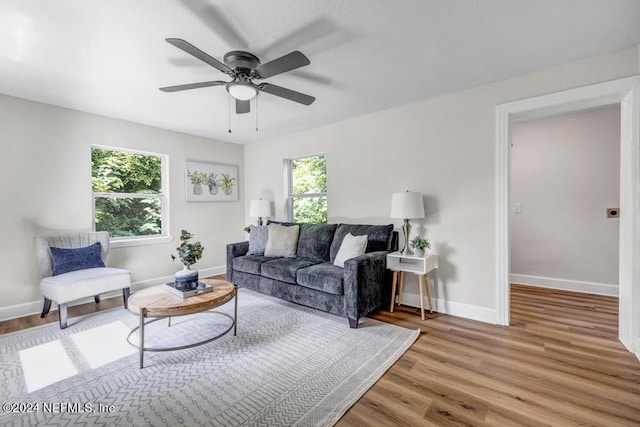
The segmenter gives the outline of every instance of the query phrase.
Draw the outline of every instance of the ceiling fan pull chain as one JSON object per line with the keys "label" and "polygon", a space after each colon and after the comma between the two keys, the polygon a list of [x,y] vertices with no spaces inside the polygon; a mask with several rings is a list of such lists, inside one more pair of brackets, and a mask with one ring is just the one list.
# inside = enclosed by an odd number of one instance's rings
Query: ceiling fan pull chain
{"label": "ceiling fan pull chain", "polygon": [[258,96],[255,97],[255,101],[256,119],[256,132],[258,132]]}
{"label": "ceiling fan pull chain", "polygon": [[231,128],[231,96],[229,93],[228,98],[228,133],[232,133]]}

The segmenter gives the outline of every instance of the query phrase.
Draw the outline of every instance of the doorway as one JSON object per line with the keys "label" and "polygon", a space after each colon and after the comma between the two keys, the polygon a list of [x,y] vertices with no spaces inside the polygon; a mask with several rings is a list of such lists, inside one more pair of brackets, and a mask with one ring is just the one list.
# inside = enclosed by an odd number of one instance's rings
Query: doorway
{"label": "doorway", "polygon": [[599,107],[619,103],[621,108],[620,201],[619,268],[619,338],[628,350],[638,355],[638,320],[640,312],[640,273],[639,269],[640,239],[639,219],[640,207],[640,75],[627,78],[504,104],[496,106],[496,315],[496,324],[508,326],[510,322],[510,226],[509,215],[512,201],[510,195],[511,141],[511,129],[514,123],[573,111]]}
{"label": "doorway", "polygon": [[619,263],[619,216],[610,214],[609,208],[618,212],[620,189],[620,103],[609,106],[564,114],[531,121],[514,123],[511,128],[511,160],[510,273],[510,284],[516,284],[618,297]]}

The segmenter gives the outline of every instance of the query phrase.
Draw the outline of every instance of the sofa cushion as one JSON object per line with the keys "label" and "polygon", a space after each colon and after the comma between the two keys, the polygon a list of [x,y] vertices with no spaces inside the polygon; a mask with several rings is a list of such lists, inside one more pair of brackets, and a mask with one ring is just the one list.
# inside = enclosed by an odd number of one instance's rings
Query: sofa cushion
{"label": "sofa cushion", "polygon": [[285,226],[277,224],[268,224],[268,238],[265,250],[265,256],[271,256],[275,257],[279,256],[286,257],[296,257],[297,249],[297,245],[299,234],[299,225]]}
{"label": "sofa cushion", "polygon": [[234,271],[239,271],[243,272],[257,275],[261,274],[261,265],[265,262],[279,258],[270,257],[266,257],[261,255],[248,255],[234,258],[232,262]]}
{"label": "sofa cushion", "polygon": [[98,295],[107,292],[131,287],[130,272],[122,269],[106,267],[100,267],[74,271],[44,278],[40,281],[40,288],[43,296],[60,304],[86,297]]}
{"label": "sofa cushion", "polygon": [[249,249],[246,255],[263,255],[265,251],[268,238],[268,230],[267,226],[260,226],[250,225],[249,242]]}
{"label": "sofa cushion", "polygon": [[333,240],[335,232],[337,228],[337,224],[301,224],[297,253],[298,257],[303,257],[320,260],[324,262],[329,261],[331,244]]}
{"label": "sofa cushion", "polygon": [[297,275],[297,280],[299,285],[307,288],[314,289],[337,295],[344,295],[344,287],[343,283],[344,269],[336,266],[328,262],[315,265],[298,270]]}
{"label": "sofa cushion", "polygon": [[297,272],[299,269],[308,267],[319,263],[319,261],[306,258],[280,258],[271,260],[264,262],[261,266],[261,275],[268,278],[293,284],[297,284],[296,277],[297,279]]}
{"label": "sofa cushion", "polygon": [[365,225],[341,224],[337,227],[330,251],[330,261],[334,262],[343,240],[345,236],[349,233],[355,236],[367,235],[368,239],[366,253],[378,251],[390,250],[393,232],[393,224],[385,225]]}

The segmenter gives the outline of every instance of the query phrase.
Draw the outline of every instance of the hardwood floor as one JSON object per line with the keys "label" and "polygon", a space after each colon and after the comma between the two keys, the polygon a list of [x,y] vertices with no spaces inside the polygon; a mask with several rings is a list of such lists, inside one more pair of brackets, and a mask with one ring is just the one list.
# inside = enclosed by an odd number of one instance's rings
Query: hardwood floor
{"label": "hardwood floor", "polygon": [[640,425],[640,362],[617,341],[617,298],[590,295],[513,285],[511,303],[512,326],[507,328],[435,313],[421,322],[418,309],[402,308],[392,314],[382,309],[370,317],[409,328],[420,328],[422,332],[417,341],[403,356],[341,419],[337,426],[421,425],[490,426],[564,426],[579,425],[624,426]]}
{"label": "hardwood floor", "polygon": [[[422,331],[417,341],[343,417],[337,426],[453,425],[458,426],[565,426],[578,425],[627,426],[640,425],[640,362],[617,341],[617,298],[596,296],[514,285],[512,289],[512,326],[507,328],[436,313],[427,315],[427,320],[421,321],[418,309],[402,307],[391,313],[383,309],[370,316],[379,320]],[[56,312],[52,312],[47,319],[40,319],[38,315],[0,322],[0,334],[50,322],[57,322]],[[122,305],[121,298],[104,299],[99,305],[91,303],[69,308],[69,317]]]}

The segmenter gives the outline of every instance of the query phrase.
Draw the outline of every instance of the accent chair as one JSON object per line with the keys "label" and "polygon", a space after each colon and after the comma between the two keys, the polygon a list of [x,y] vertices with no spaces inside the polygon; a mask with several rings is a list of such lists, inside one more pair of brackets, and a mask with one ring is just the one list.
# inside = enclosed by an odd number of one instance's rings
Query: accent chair
{"label": "accent chair", "polygon": [[131,285],[130,272],[123,269],[106,267],[105,263],[110,247],[108,232],[79,232],[70,234],[60,235],[39,236],[35,237],[36,252],[40,276],[40,287],[44,300],[41,318],[45,318],[49,313],[52,301],[58,305],[60,329],[65,329],[67,325],[67,303],[87,297],[93,296],[96,303],[100,303],[100,295],[107,292],[118,290],[122,290],[124,303],[126,309]]}

